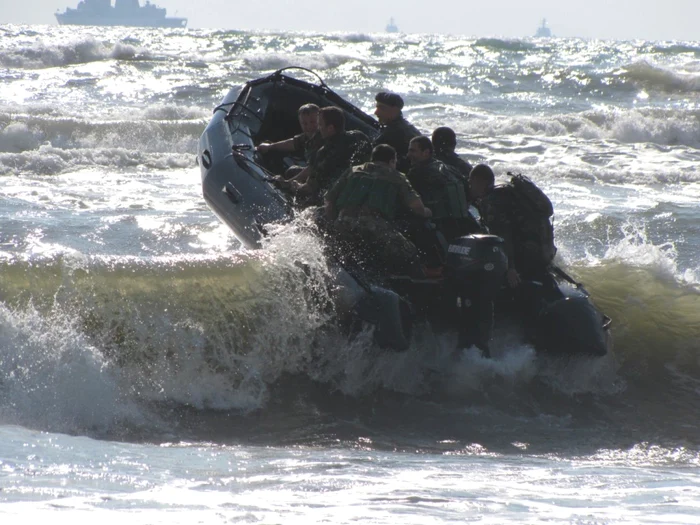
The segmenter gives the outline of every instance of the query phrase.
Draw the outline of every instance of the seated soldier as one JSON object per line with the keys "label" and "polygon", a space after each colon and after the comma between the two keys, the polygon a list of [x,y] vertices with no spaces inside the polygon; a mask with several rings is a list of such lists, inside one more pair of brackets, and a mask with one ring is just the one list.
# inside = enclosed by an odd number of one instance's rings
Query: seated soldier
{"label": "seated soldier", "polygon": [[454,168],[461,175],[468,203],[470,201],[469,194],[469,177],[472,167],[469,162],[462,159],[455,151],[457,143],[455,131],[448,127],[438,127],[433,132],[431,139],[433,146],[435,158]]}
{"label": "seated soldier", "polygon": [[381,92],[375,96],[376,105],[375,114],[379,122],[382,127],[379,135],[374,142],[374,145],[387,144],[393,147],[397,153],[397,169],[406,174],[410,166],[406,156],[410,140],[416,136],[420,136],[420,132],[403,117],[402,110],[404,102],[400,95],[395,93]]}
{"label": "seated soldier", "polygon": [[299,200],[298,205],[306,207],[319,204],[323,195],[338,179],[343,173],[353,165],[366,161],[368,156],[368,147],[370,142],[367,136],[358,131],[346,132],[345,127],[345,115],[340,108],[331,106],[322,108],[319,112],[318,126],[324,143],[312,158],[309,165],[290,181],[285,181],[280,176],[273,180],[278,186],[296,196]]}
{"label": "seated soldier", "polygon": [[[323,140],[318,129],[318,121],[319,107],[314,104],[305,104],[298,109],[298,118],[302,133],[298,134],[291,138],[274,143],[262,143],[257,146],[257,150],[262,154],[272,151],[277,151],[291,154],[302,155],[308,165],[311,158],[322,145]],[[303,166],[290,166],[285,173],[285,179],[288,179],[296,175],[303,170]]]}
{"label": "seated soldier", "polygon": [[448,242],[456,237],[480,231],[480,227],[474,218],[469,212],[463,185],[459,177],[451,167],[434,158],[432,143],[428,137],[422,136],[411,140],[408,152],[408,157],[411,163],[411,168],[408,173],[408,179],[426,204],[433,211],[433,220],[437,228],[445,237]]}
{"label": "seated soldier", "polygon": [[338,235],[340,241],[345,241],[352,254],[359,255],[360,263],[370,264],[372,268],[385,272],[419,275],[421,271],[417,248],[397,230],[394,222],[398,213],[404,211],[422,218],[431,217],[431,211],[425,206],[404,175],[396,170],[396,151],[389,145],[379,145],[373,149],[370,162],[355,167],[345,172],[341,178],[325,196],[325,210],[328,221],[332,221],[332,228]]}

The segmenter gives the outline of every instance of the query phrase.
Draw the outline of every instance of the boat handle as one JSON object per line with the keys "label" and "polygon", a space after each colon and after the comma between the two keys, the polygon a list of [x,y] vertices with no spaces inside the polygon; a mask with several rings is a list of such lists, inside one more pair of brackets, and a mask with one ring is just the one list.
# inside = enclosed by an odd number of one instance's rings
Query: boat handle
{"label": "boat handle", "polygon": [[202,164],[205,169],[210,169],[212,165],[211,155],[209,151],[208,150],[204,150],[201,156],[201,160]]}
{"label": "boat handle", "polygon": [[222,192],[226,194],[231,201],[235,204],[239,204],[240,202],[241,195],[235,187],[231,182],[227,182],[222,189]]}

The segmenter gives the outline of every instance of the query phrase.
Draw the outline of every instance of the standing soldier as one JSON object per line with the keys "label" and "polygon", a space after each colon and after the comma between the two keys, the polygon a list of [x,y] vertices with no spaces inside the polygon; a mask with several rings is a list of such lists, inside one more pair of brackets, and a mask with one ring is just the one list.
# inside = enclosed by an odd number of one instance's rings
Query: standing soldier
{"label": "standing soldier", "polygon": [[420,132],[403,117],[402,110],[404,102],[399,94],[387,92],[380,92],[375,96],[376,106],[375,115],[376,115],[382,128],[380,134],[374,142],[374,145],[387,144],[391,146],[396,150],[397,156],[397,169],[403,173],[407,173],[410,165],[406,156],[408,149],[410,140],[416,136],[420,136]]}

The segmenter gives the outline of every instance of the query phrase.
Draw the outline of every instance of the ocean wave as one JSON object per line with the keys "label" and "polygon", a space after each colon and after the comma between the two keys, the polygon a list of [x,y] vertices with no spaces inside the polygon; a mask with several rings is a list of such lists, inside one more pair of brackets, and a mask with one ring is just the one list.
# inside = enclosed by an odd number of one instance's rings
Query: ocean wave
{"label": "ocean wave", "polygon": [[646,61],[642,60],[631,64],[624,67],[620,77],[644,88],[650,90],[672,93],[695,93],[700,92],[700,75],[694,74],[677,72],[666,68],[654,65]]}
{"label": "ocean wave", "polygon": [[2,351],[0,358],[0,419],[3,424],[17,424],[36,429],[67,433],[86,433],[117,436],[126,434],[123,427],[156,426],[158,419],[152,414],[146,415],[143,409],[132,401],[119,383],[118,373],[108,361],[74,325],[68,312],[41,313],[29,306],[24,309],[12,309],[0,302],[0,347]]}
{"label": "ocean wave", "polygon": [[153,105],[129,113],[132,118],[121,120],[117,118],[107,119],[97,116],[93,119],[64,116],[51,109],[46,112],[36,109],[29,114],[19,114],[0,110],[0,152],[13,153],[36,151],[40,145],[50,145],[56,148],[70,149],[101,148],[117,148],[139,150],[142,154],[175,152],[180,153],[195,153],[197,141],[206,122],[209,113],[199,108],[170,105]]}
{"label": "ocean wave", "polygon": [[[418,324],[413,345],[404,354],[380,350],[373,345],[371,328],[350,336],[340,326],[328,282],[332,275],[316,237],[303,221],[275,228],[263,251],[201,257],[177,256],[149,258],[61,255],[43,261],[7,259],[0,263],[0,332],[5,350],[0,362],[0,417],[31,427],[72,432],[115,427],[138,428],[148,416],[148,407],[190,407],[198,411],[223,410],[245,414],[268,407],[278,386],[291,376],[303,377],[312,383],[296,382],[312,393],[317,383],[344,396],[338,407],[386,391],[448,405],[476,404],[485,419],[497,421],[506,413],[531,418],[549,417],[567,404],[566,414],[591,395],[598,411],[614,410],[621,395],[628,403],[646,402],[639,389],[651,389],[661,403],[671,399],[684,411],[697,406],[696,393],[686,391],[689,382],[699,381],[700,291],[679,279],[673,253],[630,233],[623,241],[613,243],[603,257],[572,261],[567,269],[585,282],[598,306],[613,318],[614,352],[605,358],[556,359],[538,355],[502,325],[493,343],[494,360],[485,359],[473,351],[465,351],[454,360],[455,334],[437,334]],[[75,401],[82,384],[91,394]],[[306,400],[306,392],[293,391],[286,393]]]}
{"label": "ocean wave", "polygon": [[671,55],[673,56],[690,53],[700,57],[700,46],[689,43],[665,43],[663,44],[655,44],[651,46],[651,51],[655,53]]}
{"label": "ocean wave", "polygon": [[85,168],[93,168],[97,166],[117,168],[125,168],[141,166],[159,170],[167,170],[192,167],[195,163],[195,159],[192,153],[175,153],[171,152],[153,153],[144,152],[137,149],[116,148],[76,148],[70,149],[56,148],[46,145],[42,145],[35,149],[27,150],[17,153],[0,153],[0,175],[26,175],[30,174],[47,175],[53,175]]}
{"label": "ocean wave", "polygon": [[128,44],[119,42],[111,46],[105,44],[92,37],[85,38],[62,44],[47,44],[40,41],[29,46],[10,49],[0,50],[0,66],[22,69],[38,69],[90,63],[108,59],[127,60],[142,55],[146,52]]}
{"label": "ocean wave", "polygon": [[700,112],[695,110],[643,108],[633,109],[601,108],[574,113],[526,116],[506,116],[472,113],[466,118],[457,119],[452,115],[448,115],[449,119],[456,119],[452,126],[467,137],[487,136],[492,137],[533,136],[556,137],[565,137],[570,136],[586,140],[613,140],[628,144],[647,143],[669,146],[687,146],[700,149]]}
{"label": "ocean wave", "polygon": [[263,72],[272,71],[291,66],[298,66],[314,70],[326,70],[336,68],[349,62],[357,61],[361,61],[360,58],[347,55],[343,55],[323,53],[293,54],[278,52],[273,53],[248,53],[243,55],[243,59],[246,65],[255,71]]}
{"label": "ocean wave", "polygon": [[604,240],[604,250],[597,254],[600,250],[586,250],[586,257],[571,263],[571,270],[586,286],[597,305],[614,320],[615,354],[624,366],[634,371],[633,377],[652,381],[661,377],[667,378],[666,364],[680,364],[692,376],[700,379],[700,285],[695,277],[693,269],[683,270],[679,267],[677,250],[673,242],[652,243],[644,227],[630,223],[621,225],[621,237]]}
{"label": "ocean wave", "polygon": [[483,47],[493,49],[499,51],[511,51],[518,52],[529,51],[539,48],[535,43],[517,39],[482,38],[479,38],[474,42],[473,47]]}

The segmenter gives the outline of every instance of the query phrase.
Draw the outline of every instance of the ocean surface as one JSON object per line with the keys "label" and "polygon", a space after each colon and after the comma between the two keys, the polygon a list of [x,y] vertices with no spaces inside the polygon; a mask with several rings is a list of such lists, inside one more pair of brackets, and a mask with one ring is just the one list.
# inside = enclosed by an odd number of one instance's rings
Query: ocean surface
{"label": "ocean surface", "polygon": [[[594,41],[571,39],[510,39],[425,35],[335,34],[0,25],[0,522],[4,525],[50,519],[72,524],[311,523],[427,524],[432,523],[699,523],[700,514],[700,42]],[[458,152],[473,162],[488,162],[502,181],[510,170],[531,176],[553,198],[559,264],[585,283],[597,305],[613,319],[614,352],[602,359],[556,359],[538,355],[501,330],[489,361],[465,351],[457,364],[448,359],[455,339],[420,328],[409,351],[400,355],[373,348],[369,332],[350,340],[337,328],[324,300],[323,278],[310,283],[295,262],[301,258],[322,277],[327,270],[317,240],[300,227],[275,227],[264,251],[246,252],[203,202],[195,155],[198,138],[224,94],[245,82],[291,64],[313,69],[337,92],[370,113],[375,92],[388,88],[404,95],[406,117],[425,132],[446,124],[458,132]]]}

